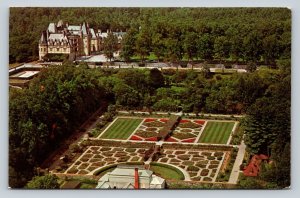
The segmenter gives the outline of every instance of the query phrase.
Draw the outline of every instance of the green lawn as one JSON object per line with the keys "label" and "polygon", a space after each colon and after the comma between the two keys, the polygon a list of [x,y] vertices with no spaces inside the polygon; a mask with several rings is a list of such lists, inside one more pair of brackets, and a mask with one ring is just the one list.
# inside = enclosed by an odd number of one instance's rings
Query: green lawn
{"label": "green lawn", "polygon": [[204,130],[202,133],[200,138],[198,142],[201,143],[209,143],[222,144],[226,144],[235,123],[233,122],[224,122],[208,121],[207,125],[206,125]]}
{"label": "green lawn", "polygon": [[122,118],[118,118],[105,132],[105,133],[101,135],[101,138],[112,139],[127,139],[133,132],[142,121],[143,119]]}
{"label": "green lawn", "polygon": [[163,165],[155,164],[151,164],[150,166],[150,170],[152,170],[156,175],[160,176],[165,179],[182,180],[184,179],[184,175],[179,170],[175,170],[175,168],[164,164]]}

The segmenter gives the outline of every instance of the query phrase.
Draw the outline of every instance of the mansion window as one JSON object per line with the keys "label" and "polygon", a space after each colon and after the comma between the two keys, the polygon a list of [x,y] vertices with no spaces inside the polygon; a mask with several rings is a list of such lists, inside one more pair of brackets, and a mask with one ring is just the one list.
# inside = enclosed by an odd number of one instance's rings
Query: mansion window
{"label": "mansion window", "polygon": [[57,48],[57,51],[59,51],[59,48]]}

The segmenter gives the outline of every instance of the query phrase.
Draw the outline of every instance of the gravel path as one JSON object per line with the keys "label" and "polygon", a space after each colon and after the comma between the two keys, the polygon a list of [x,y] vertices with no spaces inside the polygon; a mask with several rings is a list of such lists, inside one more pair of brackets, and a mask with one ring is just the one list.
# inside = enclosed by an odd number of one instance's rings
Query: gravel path
{"label": "gravel path", "polygon": [[238,145],[239,149],[234,165],[229,179],[229,183],[237,184],[235,183],[237,183],[240,171],[240,165],[242,164],[244,157],[246,146],[244,143],[244,141],[242,141],[242,142],[239,146]]}

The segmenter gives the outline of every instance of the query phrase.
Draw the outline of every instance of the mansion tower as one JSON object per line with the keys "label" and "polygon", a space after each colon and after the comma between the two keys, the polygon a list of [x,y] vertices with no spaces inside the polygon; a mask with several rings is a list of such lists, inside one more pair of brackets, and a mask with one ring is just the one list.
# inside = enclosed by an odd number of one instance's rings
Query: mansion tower
{"label": "mansion tower", "polygon": [[57,23],[50,23],[46,31],[43,31],[41,37],[39,41],[39,60],[43,60],[47,54],[68,54],[70,60],[74,60],[78,56],[87,56],[100,51],[101,38],[101,31],[95,32],[94,28],[90,28],[88,23],[84,22],[80,25],[70,25],[61,20]]}

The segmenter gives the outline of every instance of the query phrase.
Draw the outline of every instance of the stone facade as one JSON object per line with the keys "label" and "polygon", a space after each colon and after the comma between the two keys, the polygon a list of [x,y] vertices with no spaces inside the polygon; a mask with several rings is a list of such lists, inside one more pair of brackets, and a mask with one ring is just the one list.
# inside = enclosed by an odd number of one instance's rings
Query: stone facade
{"label": "stone facade", "polygon": [[87,56],[100,51],[101,37],[97,34],[95,32],[93,28],[90,28],[88,23],[84,22],[80,25],[70,25],[60,20],[57,24],[55,23],[50,23],[46,31],[43,31],[41,37],[39,41],[39,60],[43,60],[47,54],[68,54],[71,59],[73,59],[78,56],[83,56],[81,55]]}

